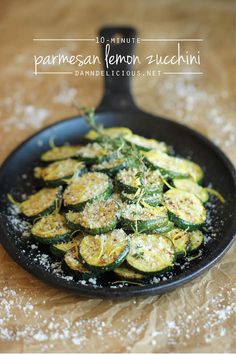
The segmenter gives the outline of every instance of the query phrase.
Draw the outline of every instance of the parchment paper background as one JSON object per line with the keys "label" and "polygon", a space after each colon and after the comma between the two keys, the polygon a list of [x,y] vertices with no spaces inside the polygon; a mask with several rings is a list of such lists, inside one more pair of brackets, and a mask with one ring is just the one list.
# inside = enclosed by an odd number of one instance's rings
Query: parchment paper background
{"label": "parchment paper background", "polygon": [[[99,46],[92,43],[34,43],[32,37],[65,37],[70,38],[94,37],[98,28],[105,24],[126,24],[135,26],[143,38],[204,38],[201,48],[204,75],[200,77],[186,76],[153,77],[133,78],[133,94],[138,105],[145,110],[177,120],[199,131],[214,141],[236,162],[235,79],[235,1],[208,1],[120,0],[104,1],[86,0],[50,1],[2,0],[0,4],[0,43],[1,47],[0,64],[1,83],[0,88],[0,159],[4,159],[15,146],[40,128],[76,113],[71,104],[75,100],[96,107],[102,95],[102,78],[77,78],[69,76],[33,76],[33,55],[56,52],[75,53],[99,53]],[[235,273],[235,245],[218,265],[196,280],[170,293],[160,296],[120,301],[82,299],[72,294],[46,285],[20,268],[0,246],[0,352],[211,352],[236,352],[235,333]],[[151,52],[153,43],[144,43],[136,48],[140,57]],[[172,43],[164,43],[164,50],[171,50]]]}

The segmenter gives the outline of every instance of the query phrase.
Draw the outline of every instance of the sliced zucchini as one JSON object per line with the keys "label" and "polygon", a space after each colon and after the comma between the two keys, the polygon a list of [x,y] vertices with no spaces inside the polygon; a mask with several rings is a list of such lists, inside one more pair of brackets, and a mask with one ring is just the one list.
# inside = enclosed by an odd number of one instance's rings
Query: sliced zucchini
{"label": "sliced zucchini", "polygon": [[163,176],[171,179],[176,178],[185,178],[192,177],[195,182],[199,183],[203,178],[203,171],[200,166],[193,162],[182,158],[170,156],[164,153],[157,151],[150,151],[148,152],[144,152],[145,160],[146,162],[151,168],[160,170]]}
{"label": "sliced zucchini", "polygon": [[64,256],[64,265],[65,263],[67,269],[69,270],[71,274],[75,275],[77,277],[81,277],[84,279],[88,279],[93,276],[94,276],[94,273],[89,270],[83,265],[78,257],[78,245],[74,246],[67,251]]}
{"label": "sliced zucchini", "polygon": [[77,157],[78,159],[83,161],[88,164],[97,164],[103,161],[108,158],[109,154],[109,153],[108,149],[97,143],[90,143],[82,147],[78,152]]}
{"label": "sliced zucchini", "polygon": [[123,263],[118,268],[114,269],[114,273],[119,277],[128,280],[135,280],[137,281],[145,279],[145,275],[140,273],[139,273],[133,269],[132,269],[128,267]]}
{"label": "sliced zucchini", "polygon": [[132,132],[129,128],[123,127],[114,127],[110,128],[106,128],[102,130],[101,131],[99,135],[95,130],[90,130],[85,136],[86,139],[91,140],[98,140],[105,136],[113,139],[118,137],[123,136],[131,135],[132,133]]}
{"label": "sliced zucchini", "polygon": [[185,179],[174,179],[173,182],[174,185],[177,189],[186,191],[190,192],[194,194],[204,203],[205,203],[208,201],[209,197],[209,195],[205,188],[202,187],[195,182],[194,181],[193,179],[189,178]]}
{"label": "sliced zucchini", "polygon": [[55,147],[47,151],[41,155],[41,160],[45,162],[52,162],[62,160],[69,158],[72,158],[77,156],[77,154],[81,147],[81,145],[76,145],[78,146],[65,146]]}
{"label": "sliced zucchini", "polygon": [[168,210],[169,216],[170,218],[175,224],[177,226],[184,229],[193,230],[197,229],[205,222],[206,218],[206,210],[203,205],[199,198],[197,198],[194,194],[174,188],[167,191],[164,195],[165,204]]}
{"label": "sliced zucchini", "polygon": [[107,175],[99,172],[91,172],[84,174],[78,178],[73,181],[65,190],[63,197],[64,202],[64,206],[71,210],[79,211],[83,209],[87,202],[94,202],[100,200],[106,200],[111,195],[112,191],[112,183]]}
{"label": "sliced zucchini", "polygon": [[174,177],[183,178],[189,177],[185,170],[184,170],[180,167],[180,163],[179,158],[174,157],[158,151],[150,151],[148,152],[144,152],[145,160],[148,166],[149,166],[153,169],[158,169],[164,177],[171,178],[176,178]]}
{"label": "sliced zucchini", "polygon": [[127,203],[130,204],[138,203],[142,205],[142,206],[146,206],[146,204],[154,207],[159,205],[162,204],[163,199],[163,195],[162,193],[158,193],[151,195],[145,195],[140,198],[140,194],[138,193],[126,193],[122,191],[120,195],[122,200]]}
{"label": "sliced zucchini", "polygon": [[122,209],[121,218],[121,222],[122,226],[125,230],[132,231],[138,231],[136,232],[145,231],[150,231],[155,229],[159,227],[165,226],[168,222],[167,208],[163,207],[153,207],[149,206],[147,207],[143,207],[138,204],[131,204],[125,205]]}
{"label": "sliced zucchini", "polygon": [[69,240],[71,237],[71,230],[66,226],[65,222],[65,218],[63,215],[59,214],[50,214],[52,215],[45,216],[43,217],[34,224],[31,230],[31,234],[38,242],[46,244],[57,243]]}
{"label": "sliced zucchini", "polygon": [[85,165],[81,162],[79,162],[73,159],[65,159],[67,160],[58,161],[54,162],[43,168],[37,166],[34,170],[34,176],[39,179],[43,180],[47,185],[56,186],[66,184],[66,180],[72,177],[76,174],[78,176],[83,172],[85,171]]}
{"label": "sliced zucchini", "polygon": [[85,236],[82,241],[80,245],[79,251],[82,261],[89,269],[101,272],[108,271],[112,270],[116,268],[124,261],[126,256],[129,251],[129,243],[128,238],[125,232],[121,229],[115,229],[109,233],[93,236]]}
{"label": "sliced zucchini", "polygon": [[186,174],[187,172],[191,178],[197,183],[201,184],[204,177],[204,173],[201,167],[196,163],[192,161],[186,159],[182,159],[182,168],[186,170]]}
{"label": "sliced zucchini", "polygon": [[130,240],[130,250],[126,259],[129,266],[130,266],[137,271],[142,273],[149,274],[157,273],[169,270],[173,266],[175,259],[175,253],[174,246],[171,240],[163,235],[153,234],[142,234],[140,235],[133,235]]}
{"label": "sliced zucchini", "polygon": [[91,235],[95,235],[108,232],[112,230],[116,227],[118,221],[119,211],[119,205],[114,199],[110,199],[105,201],[101,201],[91,204],[89,202],[81,212],[77,212],[70,211],[66,214],[67,224],[71,229],[75,230],[79,229]]}
{"label": "sliced zucchini", "polygon": [[156,233],[161,234],[166,233],[174,229],[175,226],[173,222],[169,221],[168,222],[166,225],[159,227],[152,231],[154,233]]}
{"label": "sliced zucchini", "polygon": [[28,217],[33,219],[34,218],[40,217],[51,213],[57,208],[59,208],[61,199],[62,199],[62,190],[61,186],[56,188],[44,188],[42,189],[38,192],[28,197],[28,199],[24,201],[20,204],[20,209],[23,214]]}
{"label": "sliced zucchini", "polygon": [[151,171],[147,170],[144,174],[140,174],[139,170],[135,168],[124,170],[123,170],[118,173],[116,177],[117,184],[119,188],[123,191],[127,193],[135,193],[142,187],[146,195],[149,194],[159,193],[162,192],[163,187],[163,183],[159,173],[158,171]]}
{"label": "sliced zucchini", "polygon": [[189,233],[185,230],[174,228],[174,229],[167,233],[166,234],[167,237],[170,238],[174,245],[175,251],[177,257],[181,257],[186,255],[188,247],[189,247],[190,238]]}
{"label": "sliced zucchini", "polygon": [[163,152],[168,152],[168,147],[164,142],[160,142],[154,139],[148,139],[141,136],[139,135],[134,134],[126,136],[125,135],[125,140],[132,145],[136,146],[139,150],[147,151],[154,150],[160,151]]}
{"label": "sliced zucchini", "polygon": [[63,257],[67,251],[76,245],[78,245],[81,241],[83,237],[82,235],[78,235],[80,236],[76,236],[68,242],[66,242],[55,244],[50,245],[50,249],[51,253],[57,257]]}
{"label": "sliced zucchini", "polygon": [[195,251],[196,250],[203,244],[204,238],[203,234],[200,230],[196,230],[189,233],[190,242],[188,250],[191,252]]}
{"label": "sliced zucchini", "polygon": [[129,166],[129,161],[128,161],[123,158],[116,158],[118,159],[113,159],[105,161],[101,162],[103,163],[93,165],[91,168],[92,171],[94,171],[106,173],[111,176],[115,175],[116,173],[125,168]]}

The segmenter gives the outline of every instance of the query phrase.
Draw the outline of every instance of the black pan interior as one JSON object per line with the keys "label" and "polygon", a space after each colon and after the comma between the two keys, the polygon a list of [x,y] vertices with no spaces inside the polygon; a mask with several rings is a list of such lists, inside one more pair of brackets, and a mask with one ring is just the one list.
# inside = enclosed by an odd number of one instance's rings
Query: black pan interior
{"label": "black pan interior", "polygon": [[24,193],[32,193],[32,186],[35,182],[32,176],[32,170],[38,163],[40,155],[49,148],[48,142],[53,136],[57,145],[67,143],[76,144],[81,142],[87,129],[85,121],[80,117],[74,117],[55,124],[43,130],[29,139],[13,152],[3,165],[0,174],[1,201],[0,210],[1,243],[16,262],[35,275],[48,283],[76,291],[80,295],[95,297],[126,297],[161,293],[173,289],[194,278],[214,264],[226,251],[233,241],[236,228],[235,214],[236,210],[236,192],[235,171],[233,166],[221,151],[204,137],[188,128],[177,123],[139,111],[126,113],[98,113],[98,120],[106,126],[127,126],[137,133],[149,138],[156,138],[164,141],[173,146],[176,153],[184,157],[189,157],[201,165],[205,172],[204,184],[212,183],[214,188],[220,191],[227,201],[224,205],[214,201],[210,216],[212,220],[209,230],[209,242],[204,246],[202,255],[186,264],[180,262],[168,276],[158,283],[147,283],[142,286],[132,285],[122,287],[116,286],[111,288],[113,277],[108,275],[98,282],[96,286],[92,284],[83,284],[77,280],[58,273],[48,265],[56,260],[50,255],[43,264],[38,255],[44,253],[44,249],[32,249],[30,244],[13,223],[9,214],[9,203],[6,197],[6,193],[12,193],[17,200]]}

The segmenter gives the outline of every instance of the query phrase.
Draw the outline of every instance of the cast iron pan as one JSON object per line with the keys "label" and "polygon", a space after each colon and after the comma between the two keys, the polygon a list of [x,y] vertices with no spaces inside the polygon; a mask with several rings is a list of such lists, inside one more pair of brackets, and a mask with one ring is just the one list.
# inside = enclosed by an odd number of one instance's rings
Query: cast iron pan
{"label": "cast iron pan", "polygon": [[[52,125],[32,136],[17,148],[6,160],[3,164],[0,171],[0,186],[1,194],[0,211],[1,215],[0,220],[1,243],[14,260],[29,272],[50,284],[73,290],[79,295],[94,297],[102,297],[106,298],[140,296],[159,294],[173,289],[186,283],[195,278],[215,264],[229,248],[233,241],[236,229],[236,180],[234,167],[225,155],[214,144],[198,133],[184,126],[169,120],[149,114],[138,109],[133,101],[130,91],[130,76],[113,76],[109,67],[105,81],[105,94],[97,110],[97,117],[99,122],[103,123],[105,127],[120,126],[126,126],[130,128],[136,133],[151,138],[157,138],[171,144],[177,153],[185,157],[190,157],[205,169],[205,183],[212,181],[214,187],[222,193],[226,200],[224,206],[216,202],[211,212],[213,220],[212,226],[213,240],[209,241],[203,249],[202,256],[193,260],[188,264],[178,264],[167,278],[155,284],[148,283],[143,286],[132,285],[121,288],[110,288],[112,278],[108,277],[100,281],[101,287],[94,288],[92,284],[84,286],[75,279],[69,280],[57,275],[52,269],[41,265],[37,257],[39,250],[32,249],[29,244],[13,226],[9,219],[9,203],[5,195],[10,192],[17,199],[23,193],[32,193],[31,182],[33,185],[32,168],[38,164],[40,155],[49,148],[48,144],[50,137],[55,137],[58,145],[67,142],[74,144],[79,143],[87,130],[86,122],[78,116],[73,117]],[[135,31],[131,28],[103,28],[99,34],[105,38],[105,42],[102,46],[104,54],[106,41],[118,33],[126,38],[135,37]],[[133,54],[134,44],[114,44],[111,48],[111,55],[120,54]],[[131,66],[124,64],[111,67],[114,71],[132,70]],[[48,258],[49,262],[56,262],[53,258]],[[26,173],[27,179],[22,178]]]}

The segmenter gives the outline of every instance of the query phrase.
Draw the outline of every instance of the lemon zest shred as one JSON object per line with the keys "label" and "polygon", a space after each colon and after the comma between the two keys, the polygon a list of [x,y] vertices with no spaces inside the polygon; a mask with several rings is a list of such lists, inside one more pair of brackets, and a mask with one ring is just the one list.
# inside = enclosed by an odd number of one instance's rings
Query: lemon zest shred
{"label": "lemon zest shred", "polygon": [[19,208],[20,208],[20,207],[22,203],[21,202],[17,202],[13,197],[11,194],[7,194],[7,197],[8,199],[11,203]]}
{"label": "lemon zest shred", "polygon": [[203,188],[209,193],[215,196],[221,203],[225,203],[225,200],[223,196],[216,190],[212,188],[207,187]]}

